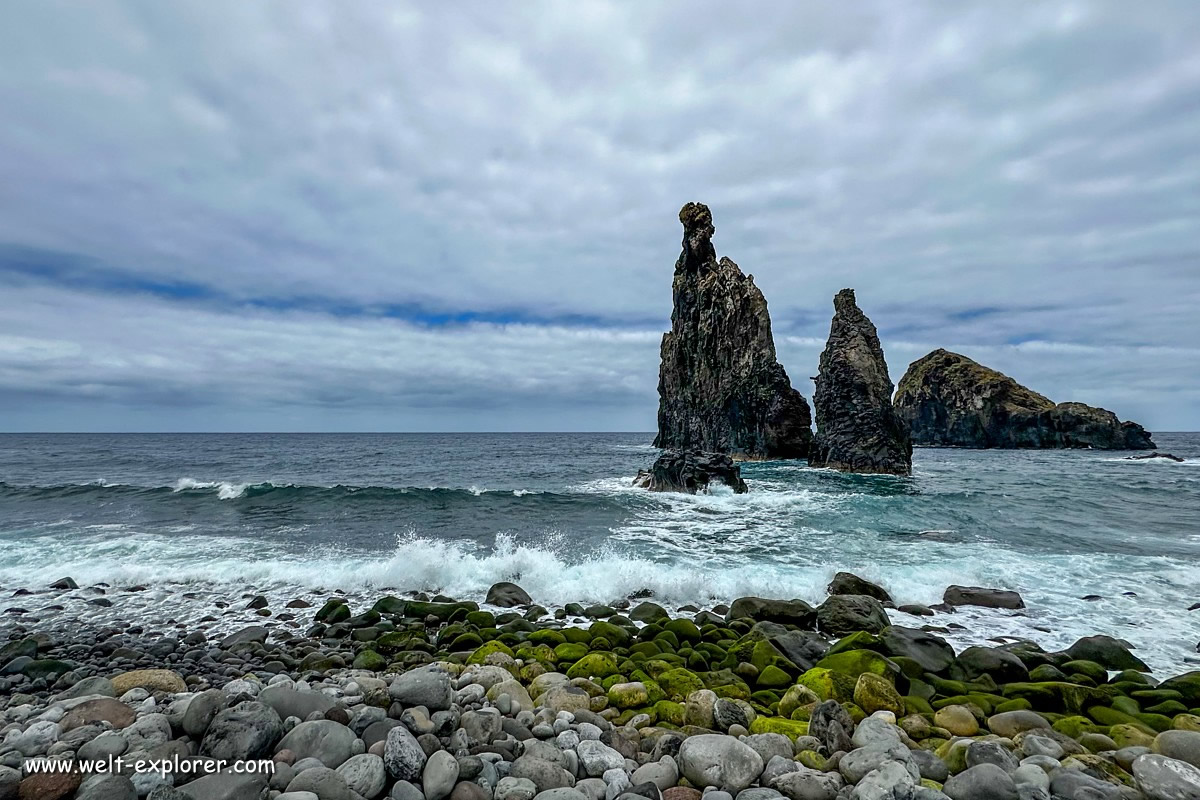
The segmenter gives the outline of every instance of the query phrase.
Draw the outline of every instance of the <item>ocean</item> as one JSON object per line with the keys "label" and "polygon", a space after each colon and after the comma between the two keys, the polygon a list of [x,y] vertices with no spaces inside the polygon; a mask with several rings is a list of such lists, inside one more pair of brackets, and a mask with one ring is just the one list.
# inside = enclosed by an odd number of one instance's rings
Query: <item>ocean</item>
{"label": "ocean", "polygon": [[[256,591],[281,599],[302,594],[315,599],[338,588],[365,602],[386,591],[419,590],[481,601],[492,582],[515,580],[543,605],[607,601],[645,591],[670,609],[688,603],[709,606],[744,595],[803,599],[817,605],[836,570],[850,571],[884,585],[899,603],[937,603],[948,584],[1018,589],[1029,607],[1021,612],[971,609],[927,619],[891,612],[897,624],[940,626],[957,646],[1021,637],[1058,649],[1085,635],[1104,633],[1128,640],[1157,672],[1176,673],[1200,664],[1200,611],[1186,611],[1200,599],[1200,433],[1155,434],[1160,449],[1189,459],[1184,463],[1127,460],[1128,453],[1089,451],[985,451],[917,448],[912,478],[846,475],[793,462],[746,463],[742,468],[751,493],[695,496],[650,493],[630,487],[634,474],[655,458],[651,433],[568,434],[0,434],[0,586],[7,595],[70,575],[81,585],[148,586],[109,608],[88,607],[89,618],[130,624],[166,596],[152,590],[171,586],[172,620],[198,619],[212,611],[214,598]],[[6,600],[43,619],[80,610],[39,605],[27,596]],[[0,630],[18,617],[4,610]]]}

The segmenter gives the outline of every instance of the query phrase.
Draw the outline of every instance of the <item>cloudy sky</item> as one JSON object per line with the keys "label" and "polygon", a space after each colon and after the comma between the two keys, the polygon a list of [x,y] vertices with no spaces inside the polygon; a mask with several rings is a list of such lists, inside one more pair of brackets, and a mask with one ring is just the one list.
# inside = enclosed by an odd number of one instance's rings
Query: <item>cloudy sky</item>
{"label": "cloudy sky", "polygon": [[682,235],[676,212],[689,199],[713,207],[717,249],[753,274],[769,300],[781,360],[807,397],[838,289],[850,285],[880,330],[894,381],[924,352],[943,345],[1003,370],[1052,398],[1100,404],[1157,430],[1200,429],[1200,18],[1195,2],[759,3],[680,2],[360,3],[231,0],[61,3],[39,0],[0,8],[0,430],[649,430],[654,427],[659,336],[669,326],[671,273]]}

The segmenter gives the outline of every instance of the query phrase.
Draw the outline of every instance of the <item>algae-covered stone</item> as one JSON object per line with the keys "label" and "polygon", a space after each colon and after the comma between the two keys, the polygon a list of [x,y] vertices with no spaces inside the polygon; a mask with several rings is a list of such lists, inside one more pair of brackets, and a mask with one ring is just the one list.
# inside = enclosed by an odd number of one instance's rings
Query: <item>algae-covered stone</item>
{"label": "algae-covered stone", "polygon": [[634,621],[646,623],[665,621],[669,619],[669,615],[665,609],[659,605],[648,601],[644,601],[633,608],[629,614],[629,618]]}
{"label": "algae-covered stone", "polygon": [[353,669],[366,670],[376,672],[383,671],[388,666],[389,660],[377,652],[369,649],[365,649],[357,654],[352,664]]}
{"label": "algae-covered stone", "polygon": [[630,642],[632,635],[627,629],[610,622],[601,620],[590,624],[588,631],[594,640],[603,637],[613,645],[620,647],[627,646]]}
{"label": "algae-covered stone", "polygon": [[618,683],[609,688],[607,694],[608,701],[610,705],[620,709],[636,708],[646,705],[650,699],[650,694],[645,684],[641,682]]}
{"label": "algae-covered stone", "polygon": [[788,688],[779,702],[778,707],[779,716],[792,718],[794,712],[799,708],[820,702],[821,698],[808,686],[797,684]]}
{"label": "algae-covered stone", "polygon": [[487,663],[487,657],[495,653],[502,653],[511,658],[515,657],[513,650],[501,642],[497,640],[489,642],[477,648],[467,660],[467,664],[482,664]]}
{"label": "algae-covered stone", "polygon": [[856,678],[844,673],[821,667],[815,667],[806,672],[797,679],[797,684],[805,687],[813,692],[820,701],[835,700],[839,702],[848,702],[852,700]]}
{"label": "algae-covered stone", "polygon": [[667,723],[680,727],[686,724],[686,707],[681,703],[668,700],[661,700],[653,705],[653,709],[659,723]]}
{"label": "algae-covered stone", "polygon": [[872,673],[893,681],[900,673],[899,667],[889,659],[871,650],[852,650],[824,657],[815,667],[833,671],[847,676],[853,680],[857,680],[858,676],[864,673]]}
{"label": "algae-covered stone", "polygon": [[794,741],[801,736],[808,736],[810,723],[777,717],[758,716],[750,723],[749,730],[751,734],[761,734],[774,733],[783,735]]}
{"label": "algae-covered stone", "polygon": [[853,694],[854,702],[868,714],[878,711],[888,711],[898,716],[904,714],[904,705],[903,700],[890,681],[879,675],[869,672],[865,672],[858,677]]}
{"label": "algae-covered stone", "polygon": [[703,682],[692,671],[682,668],[674,668],[657,674],[657,682],[669,699],[685,700],[691,693],[704,688]]}
{"label": "algae-covered stone", "polygon": [[671,620],[663,624],[664,631],[671,632],[681,641],[698,642],[702,639],[698,626],[690,620],[681,618]]}
{"label": "algae-covered stone", "polygon": [[568,678],[606,678],[618,674],[619,670],[615,655],[608,652],[592,652],[577,660],[566,672]]}
{"label": "algae-covered stone", "polygon": [[768,665],[759,675],[757,681],[757,685],[761,687],[772,688],[781,688],[790,685],[792,681],[791,677],[781,669],[773,665]]}
{"label": "algae-covered stone", "polygon": [[588,653],[588,649],[585,645],[576,643],[564,642],[554,647],[554,653],[557,661],[575,662],[585,657]]}

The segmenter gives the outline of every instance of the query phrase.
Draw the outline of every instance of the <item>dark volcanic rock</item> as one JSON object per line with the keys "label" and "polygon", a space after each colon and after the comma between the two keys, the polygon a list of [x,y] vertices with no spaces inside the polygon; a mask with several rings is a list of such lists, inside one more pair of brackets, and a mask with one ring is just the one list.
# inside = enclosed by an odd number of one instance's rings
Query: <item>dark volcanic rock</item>
{"label": "dark volcanic rock", "polygon": [[747,487],[740,473],[740,469],[730,456],[724,454],[674,451],[668,451],[659,456],[649,470],[641,470],[633,482],[635,486],[653,491],[664,492],[707,493],[710,485],[714,481],[731,487],[735,493],[746,493]]}
{"label": "dark volcanic rock", "polygon": [[853,289],[843,289],[834,298],[835,311],[827,344],[820,358],[820,370],[815,382],[814,404],[816,415],[817,433],[810,446],[809,461],[811,465],[861,473],[910,474],[912,448],[907,428],[894,411],[891,398],[893,388],[875,327],[857,306]]}
{"label": "dark volcanic rock", "polygon": [[1169,453],[1163,453],[1156,451],[1149,454],[1132,456],[1125,457],[1129,460],[1138,460],[1163,459],[1181,463],[1186,460]]}
{"label": "dark volcanic rock", "polygon": [[1000,609],[1024,609],[1025,605],[1019,593],[1007,590],[952,585],[945,590],[942,601],[948,606],[976,606]]}
{"label": "dark volcanic rock", "polygon": [[701,203],[688,203],[679,214],[684,227],[683,249],[674,269],[672,330],[664,335],[661,346],[659,428],[655,445],[661,448],[729,453],[748,459],[801,458],[807,454],[811,435],[811,412],[805,399],[794,388],[776,356],[766,301],[754,281],[726,256],[718,261],[711,240],[714,230],[710,210]]}
{"label": "dark volcanic rock", "polygon": [[1045,448],[1152,449],[1155,445],[1143,427],[1133,422],[1121,422],[1112,412],[1080,403],[1067,402],[1057,404],[1000,373],[959,354],[939,349],[912,363],[898,385],[894,403],[915,444],[980,448]]}

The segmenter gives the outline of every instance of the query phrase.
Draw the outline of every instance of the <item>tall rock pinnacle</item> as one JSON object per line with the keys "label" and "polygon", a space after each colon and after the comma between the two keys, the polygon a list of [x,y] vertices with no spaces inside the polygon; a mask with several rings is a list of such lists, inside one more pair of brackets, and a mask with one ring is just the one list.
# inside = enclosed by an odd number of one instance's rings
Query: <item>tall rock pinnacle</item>
{"label": "tall rock pinnacle", "polygon": [[727,257],[718,260],[711,239],[715,231],[708,206],[688,202],[678,215],[684,227],[683,248],[674,272],[672,328],[662,339],[661,354],[657,447],[727,453],[745,459],[799,458],[806,456],[811,438],[811,414],[807,402],[791,385],[784,368],[777,362],[766,301],[751,277],[746,275]]}
{"label": "tall rock pinnacle", "polygon": [[861,473],[910,474],[912,447],[907,427],[895,412],[891,398],[893,388],[875,327],[859,308],[852,289],[843,289],[834,298],[835,311],[827,344],[820,358],[820,371],[815,383],[814,403],[817,431],[810,448],[809,461],[811,465]]}

